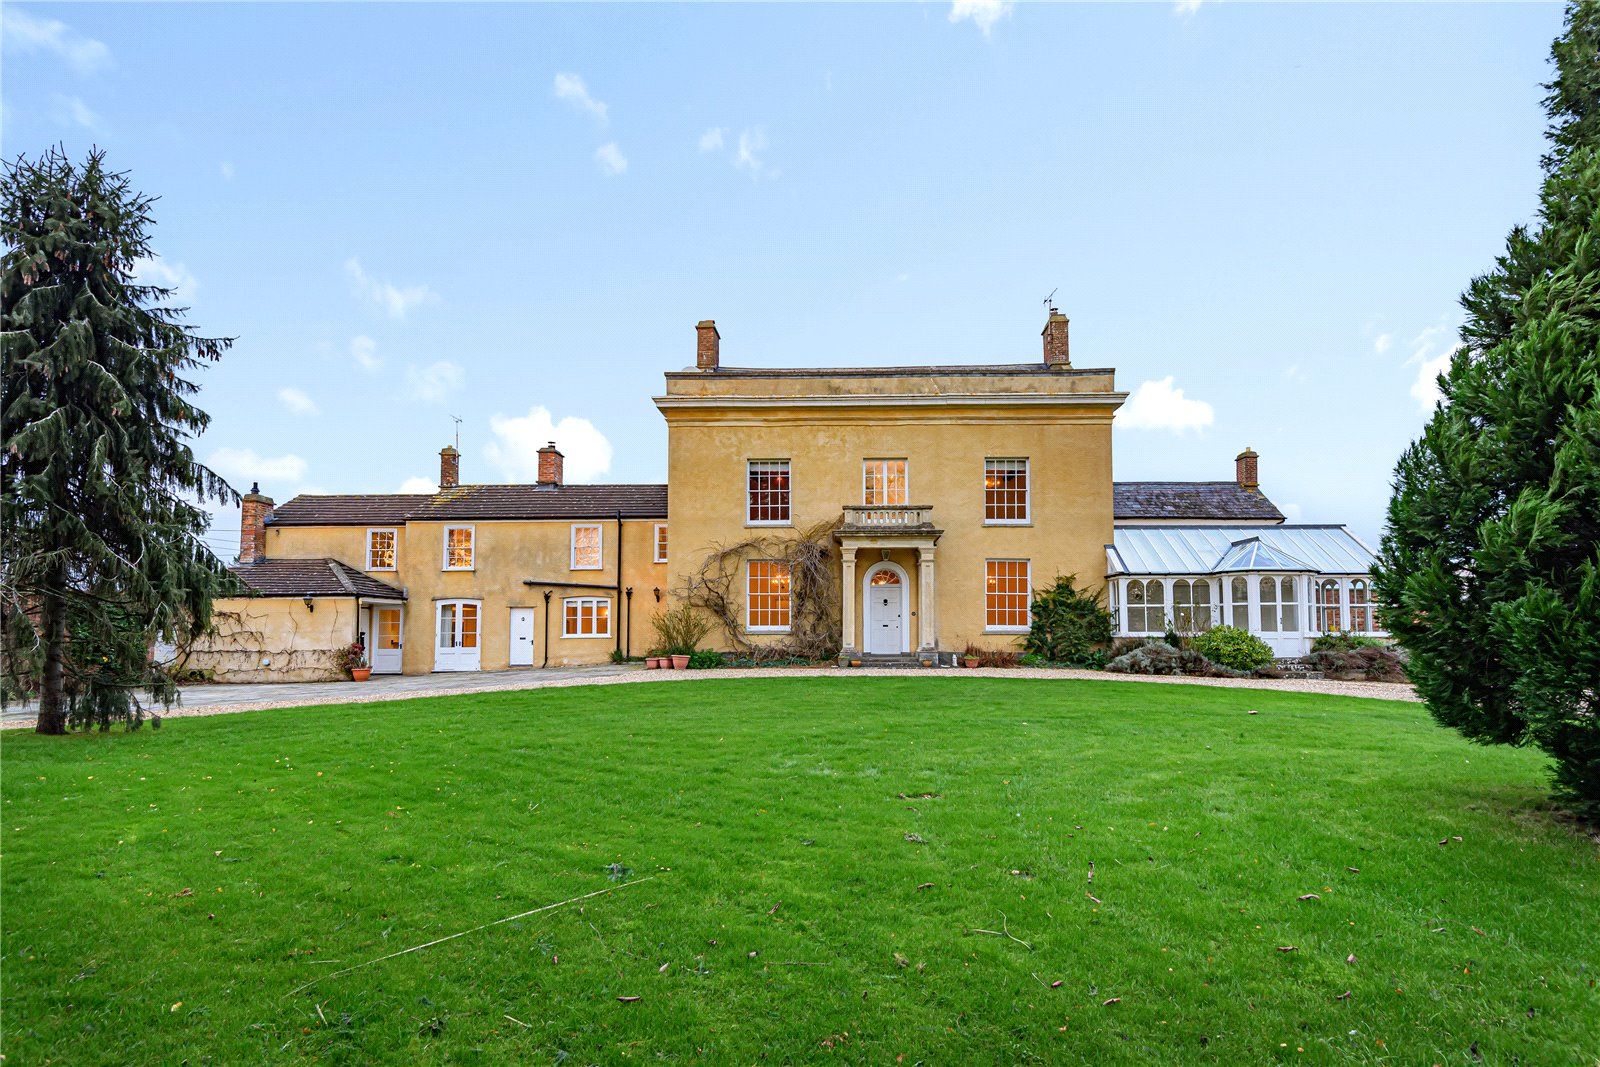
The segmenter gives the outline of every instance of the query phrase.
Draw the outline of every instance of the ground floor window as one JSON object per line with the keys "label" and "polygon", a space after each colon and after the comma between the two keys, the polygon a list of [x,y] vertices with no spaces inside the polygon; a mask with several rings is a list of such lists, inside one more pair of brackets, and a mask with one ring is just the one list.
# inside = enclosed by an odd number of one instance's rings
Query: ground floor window
{"label": "ground floor window", "polygon": [[1129,581],[1127,590],[1128,632],[1133,633],[1161,632],[1165,626],[1165,591],[1163,583],[1158,579],[1140,580],[1134,579]]}
{"label": "ground floor window", "polygon": [[773,632],[787,632],[790,626],[791,606],[791,572],[789,562],[775,560],[750,560],[747,570],[747,629],[752,631]]}
{"label": "ground floor window", "polygon": [[1174,582],[1173,599],[1175,628],[1181,633],[1192,633],[1210,629],[1212,624],[1210,604],[1210,582],[1202,579],[1178,579]]}
{"label": "ground floor window", "polygon": [[1008,631],[1027,630],[1031,622],[1031,597],[1030,560],[987,560],[986,565],[986,629]]}
{"label": "ground floor window", "polygon": [[478,646],[479,624],[479,605],[475,602],[440,602],[438,614],[438,649],[474,649]]}
{"label": "ground floor window", "polygon": [[588,597],[569,597],[563,601],[563,636],[569,638],[610,637],[610,602],[608,598]]}
{"label": "ground floor window", "polygon": [[1350,631],[1357,633],[1368,633],[1375,629],[1367,581],[1360,579],[1354,579],[1350,582],[1349,597]]}
{"label": "ground floor window", "polygon": [[1316,624],[1318,629],[1325,633],[1333,633],[1342,629],[1341,610],[1341,594],[1340,583],[1335,579],[1325,579],[1317,584],[1316,607]]}
{"label": "ground floor window", "polygon": [[1244,577],[1232,577],[1229,584],[1229,596],[1231,608],[1231,623],[1236,629],[1249,630],[1249,583]]}

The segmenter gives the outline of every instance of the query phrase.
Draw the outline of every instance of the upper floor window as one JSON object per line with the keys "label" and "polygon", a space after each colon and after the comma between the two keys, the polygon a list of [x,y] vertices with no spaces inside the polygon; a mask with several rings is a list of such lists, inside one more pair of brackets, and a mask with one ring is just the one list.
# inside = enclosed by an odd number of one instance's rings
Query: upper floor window
{"label": "upper floor window", "polygon": [[668,525],[664,523],[659,523],[654,525],[654,553],[653,558],[655,563],[666,563],[668,559]]}
{"label": "upper floor window", "polygon": [[889,506],[904,505],[908,503],[907,460],[902,459],[868,459],[863,462],[863,504]]}
{"label": "upper floor window", "polygon": [[367,565],[365,569],[369,571],[378,571],[395,570],[396,564],[397,529],[368,529],[367,534]]}
{"label": "upper floor window", "polygon": [[1030,560],[986,560],[986,629],[990,631],[1017,632],[1028,630],[1031,622],[1031,597]]}
{"label": "upper floor window", "polygon": [[791,596],[791,570],[788,562],[774,560],[752,560],[748,562],[747,581],[747,629],[752,631],[785,632],[790,628]]}
{"label": "upper floor window", "polygon": [[444,553],[443,570],[474,570],[475,531],[473,526],[451,526],[444,529]]}
{"label": "upper floor window", "polygon": [[571,527],[570,570],[595,570],[602,568],[602,530],[599,524],[575,524]]}
{"label": "upper floor window", "polygon": [[985,462],[984,482],[985,524],[1024,524],[1029,521],[1030,509],[1029,461],[1025,458],[987,458]]}
{"label": "upper floor window", "polygon": [[569,638],[594,637],[610,637],[610,602],[609,598],[589,597],[570,597],[563,601],[563,636]]}
{"label": "upper floor window", "polygon": [[791,506],[790,460],[754,460],[748,462],[747,521],[753,525],[786,525],[790,522]]}

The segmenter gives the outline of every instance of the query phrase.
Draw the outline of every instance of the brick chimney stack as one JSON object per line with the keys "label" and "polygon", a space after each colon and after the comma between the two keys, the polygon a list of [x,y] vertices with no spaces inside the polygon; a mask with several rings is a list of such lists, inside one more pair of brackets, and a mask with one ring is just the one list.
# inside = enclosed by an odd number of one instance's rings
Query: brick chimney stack
{"label": "brick chimney stack", "polygon": [[1248,447],[1236,456],[1236,481],[1239,486],[1246,489],[1255,490],[1259,488],[1258,471],[1257,463],[1258,459],[1258,454]]}
{"label": "brick chimney stack", "polygon": [[538,450],[538,461],[537,486],[543,488],[557,488],[562,485],[564,472],[564,456],[556,447],[555,442],[551,441],[544,447]]}
{"label": "brick chimney stack", "polygon": [[259,562],[265,558],[265,523],[272,516],[274,501],[260,492],[258,483],[253,483],[249,492],[241,497],[241,535],[238,559],[240,564],[251,564]]}
{"label": "brick chimney stack", "polygon": [[441,490],[453,488],[459,486],[459,452],[454,446],[447,446],[440,451],[440,468],[439,485]]}
{"label": "brick chimney stack", "polygon": [[717,370],[720,364],[720,335],[713,319],[697,322],[697,340],[696,367],[700,370]]}
{"label": "brick chimney stack", "polygon": [[1042,330],[1044,363],[1048,368],[1070,368],[1069,341],[1069,320],[1063,313],[1053,308],[1049,312],[1046,327]]}

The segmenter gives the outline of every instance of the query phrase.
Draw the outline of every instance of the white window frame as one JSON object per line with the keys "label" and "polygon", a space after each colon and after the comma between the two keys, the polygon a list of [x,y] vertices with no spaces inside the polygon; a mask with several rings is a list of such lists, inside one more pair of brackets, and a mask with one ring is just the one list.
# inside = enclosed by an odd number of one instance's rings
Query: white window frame
{"label": "white window frame", "polygon": [[[670,535],[667,523],[656,523],[653,527],[652,535],[653,555],[653,563],[663,564],[668,562],[668,552],[670,548]],[[668,533],[668,538],[664,544],[663,535],[664,531]]]}
{"label": "white window frame", "polygon": [[[861,501],[864,506],[897,507],[907,506],[911,498],[909,487],[909,460],[903,457],[877,457],[862,459],[862,490]],[[905,499],[898,502],[881,502],[873,501],[868,498],[868,471],[875,465],[892,464],[901,464],[902,484]]]}
{"label": "white window frame", "polygon": [[[604,536],[603,526],[598,523],[575,523],[570,526],[569,543],[569,569],[575,571],[600,570],[604,567]],[[592,529],[596,532],[597,559],[593,565],[579,565],[577,554],[577,534],[580,529],[587,530]]]}
{"label": "white window frame", "polygon": [[[393,571],[397,570],[398,554],[398,528],[392,527],[378,527],[376,528],[367,528],[366,533],[366,570],[370,572],[387,571]],[[391,550],[391,565],[384,567],[373,566],[373,548],[372,544],[373,534],[387,533],[392,537]]]}
{"label": "white window frame", "polygon": [[[984,632],[996,634],[1026,634],[1031,630],[1032,607],[1032,572],[1031,559],[1007,557],[993,557],[985,559],[984,591],[985,600],[984,613]],[[988,621],[989,607],[988,570],[991,563],[1020,563],[1024,565],[1025,597],[1025,610],[1027,623],[1021,626],[991,626]]]}
{"label": "white window frame", "polygon": [[[793,615],[792,565],[783,560],[765,559],[753,559],[746,562],[745,603],[745,628],[747,633],[764,634],[786,634],[791,632]],[[791,621],[791,626],[757,626],[751,623],[754,605],[751,584],[753,576],[753,567],[755,563],[782,564],[789,567],[789,614]]]}
{"label": "white window frame", "polygon": [[[612,603],[610,597],[579,596],[562,598],[562,639],[608,639],[612,637],[611,627],[612,619]],[[576,602],[579,606],[579,623],[581,628],[583,606],[605,604],[607,608],[606,616],[607,626],[605,632],[587,633],[574,633],[568,631],[568,605]],[[593,616],[597,621],[599,613],[596,609]]]}
{"label": "white window frame", "polygon": [[[475,571],[476,555],[475,524],[454,524],[443,527],[441,569],[445,571]],[[450,561],[450,537],[451,533],[458,530],[466,530],[469,534],[470,548],[472,563],[467,566],[451,566]]]}
{"label": "white window frame", "polygon": [[[982,504],[984,526],[1022,526],[1031,525],[1031,496],[1033,482],[1030,457],[1020,456],[986,456],[984,460],[983,474],[984,478]],[[1006,519],[992,519],[988,517],[987,482],[990,463],[1016,463],[1021,462],[1025,481],[1023,504],[1024,515],[1020,518]]]}
{"label": "white window frame", "polygon": [[[744,483],[744,494],[745,498],[744,511],[745,525],[751,527],[783,527],[792,526],[794,510],[793,469],[792,459],[784,458],[773,458],[769,459],[747,459]],[[755,466],[781,463],[788,478],[787,497],[787,517],[780,519],[766,519],[758,520],[750,518],[751,508],[751,475]]]}

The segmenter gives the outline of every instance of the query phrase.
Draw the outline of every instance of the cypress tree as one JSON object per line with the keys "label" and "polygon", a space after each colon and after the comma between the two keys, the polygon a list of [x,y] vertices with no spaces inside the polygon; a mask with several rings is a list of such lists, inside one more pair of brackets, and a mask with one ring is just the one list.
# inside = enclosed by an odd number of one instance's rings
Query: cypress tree
{"label": "cypress tree", "polygon": [[238,499],[227,483],[195,460],[189,442],[210,420],[193,402],[192,371],[219,358],[231,341],[201,337],[186,323],[187,309],[173,306],[174,291],[136,281],[136,261],[150,255],[151,198],[134,191],[126,175],[108,171],[102,152],[92,151],[80,166],[56,148],[37,158],[8,162],[0,182],[4,247],[0,270],[0,411],[4,440],[0,463],[0,531],[6,551],[0,573],[0,626],[7,690],[39,693],[38,732],[61,733],[70,725],[139,723],[138,688],[169,704],[174,692],[170,681],[149,663],[151,642],[208,625],[213,595],[231,586],[227,572],[201,539],[208,525],[202,502]]}
{"label": "cypress tree", "polygon": [[1600,817],[1600,243],[1600,5],[1591,0],[1568,7],[1566,29],[1551,50],[1556,72],[1545,101],[1551,121],[1537,225],[1513,229],[1493,271],[1473,281],[1463,297],[1462,343],[1440,381],[1443,397],[1422,434],[1399,460],[1375,581],[1388,627],[1412,656],[1408,670],[1435,719],[1477,742],[1539,746],[1552,757],[1555,792],[1576,809]]}

